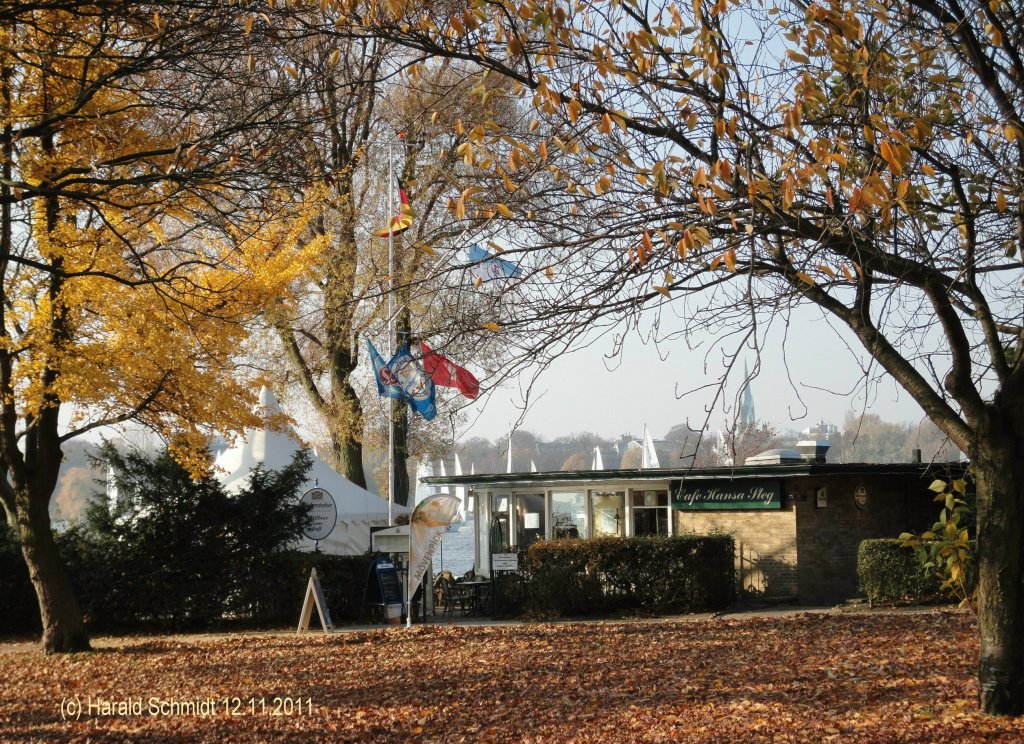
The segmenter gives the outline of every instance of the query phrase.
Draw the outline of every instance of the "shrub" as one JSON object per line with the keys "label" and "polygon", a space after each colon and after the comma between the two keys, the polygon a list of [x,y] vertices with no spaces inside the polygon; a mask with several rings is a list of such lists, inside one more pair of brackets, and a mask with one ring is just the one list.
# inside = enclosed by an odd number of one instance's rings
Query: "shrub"
{"label": "shrub", "polygon": [[40,629],[38,603],[14,532],[5,521],[0,520],[0,599],[0,633],[37,633]]}
{"label": "shrub", "polygon": [[578,615],[625,611],[659,614],[722,609],[733,601],[735,589],[733,540],[728,535],[709,536],[655,537],[605,537],[586,540],[569,539],[534,542],[525,553],[524,570],[528,587],[524,610],[533,615]]}
{"label": "shrub", "polygon": [[[857,567],[859,585],[871,604],[879,603],[908,601],[912,602],[937,601],[942,597],[941,582],[935,572],[924,570],[914,549],[904,546],[899,539],[873,539],[861,541],[858,552]],[[968,585],[973,588],[976,578],[973,562],[968,570]]]}
{"label": "shrub", "polygon": [[[154,459],[133,451],[124,455],[108,444],[101,448],[99,460],[109,470],[117,491],[116,500],[101,496],[88,507],[85,520],[55,537],[89,628],[153,627],[162,629],[209,628],[233,619],[261,625],[297,618],[306,581],[300,569],[306,558],[294,556],[288,547],[300,534],[309,510],[297,499],[310,465],[308,453],[300,451],[289,465],[278,471],[253,470],[244,489],[229,495],[211,474],[196,480],[165,452]],[[5,526],[0,539],[0,584],[5,606],[0,628],[16,632],[38,630],[38,611],[21,556]],[[26,586],[31,605],[24,599]]]}
{"label": "shrub", "polygon": [[970,539],[970,532],[974,527],[974,509],[971,504],[976,498],[971,485],[972,476],[969,469],[965,478],[946,481],[936,478],[929,488],[937,494],[935,500],[942,503],[939,519],[930,530],[918,535],[903,533],[899,538],[901,545],[914,549],[922,568],[940,580],[940,590],[959,601],[961,607],[967,607],[977,614],[976,542]]}

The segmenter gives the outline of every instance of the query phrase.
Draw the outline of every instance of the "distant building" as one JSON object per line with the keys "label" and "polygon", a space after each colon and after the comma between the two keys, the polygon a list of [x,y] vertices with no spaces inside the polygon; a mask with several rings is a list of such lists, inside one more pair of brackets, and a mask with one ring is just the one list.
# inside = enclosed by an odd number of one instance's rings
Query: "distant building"
{"label": "distant building", "polygon": [[801,432],[802,438],[823,441],[833,442],[838,440],[840,436],[840,429],[836,426],[822,421],[806,429]]}

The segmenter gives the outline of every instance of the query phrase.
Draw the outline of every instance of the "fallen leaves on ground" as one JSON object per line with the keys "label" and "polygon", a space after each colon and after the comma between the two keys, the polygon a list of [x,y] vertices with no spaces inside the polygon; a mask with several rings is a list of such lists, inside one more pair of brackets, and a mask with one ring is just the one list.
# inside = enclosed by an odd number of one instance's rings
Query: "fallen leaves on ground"
{"label": "fallen leaves on ground", "polygon": [[496,742],[930,742],[1023,741],[1024,720],[988,717],[976,711],[977,628],[967,615],[951,612],[806,614],[769,618],[570,623],[484,627],[424,625],[296,636],[288,633],[96,639],[94,653],[50,658],[23,647],[0,646],[0,740],[91,741],[259,741]]}

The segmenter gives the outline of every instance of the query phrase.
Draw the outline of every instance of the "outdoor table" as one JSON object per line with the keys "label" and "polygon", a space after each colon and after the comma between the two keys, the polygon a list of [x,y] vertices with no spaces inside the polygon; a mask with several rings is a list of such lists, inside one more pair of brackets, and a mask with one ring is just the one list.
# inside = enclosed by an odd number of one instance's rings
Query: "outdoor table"
{"label": "outdoor table", "polygon": [[484,614],[482,604],[482,588],[491,584],[489,579],[480,578],[463,581],[459,583],[460,586],[467,587],[472,590],[472,604],[467,614],[472,615],[481,616]]}

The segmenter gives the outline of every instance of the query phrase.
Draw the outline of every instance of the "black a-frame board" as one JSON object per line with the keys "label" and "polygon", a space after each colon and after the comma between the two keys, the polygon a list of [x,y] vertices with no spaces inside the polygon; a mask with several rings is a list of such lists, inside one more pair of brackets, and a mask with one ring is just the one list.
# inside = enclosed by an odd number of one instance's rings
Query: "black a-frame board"
{"label": "black a-frame board", "polygon": [[402,608],[402,612],[404,616],[404,605],[402,587],[398,572],[392,560],[387,557],[378,557],[371,565],[368,572],[360,615],[360,622],[364,621],[370,610],[380,610],[379,618],[383,621],[385,616],[385,608],[389,605],[396,605]]}

